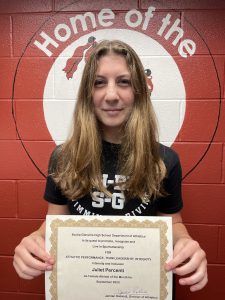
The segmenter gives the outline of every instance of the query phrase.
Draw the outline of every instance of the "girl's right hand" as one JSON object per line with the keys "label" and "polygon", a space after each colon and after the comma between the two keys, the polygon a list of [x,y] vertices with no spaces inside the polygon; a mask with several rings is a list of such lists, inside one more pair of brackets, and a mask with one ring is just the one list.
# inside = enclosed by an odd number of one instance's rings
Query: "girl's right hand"
{"label": "girl's right hand", "polygon": [[48,270],[52,270],[54,262],[54,260],[45,250],[45,241],[42,235],[37,231],[22,239],[20,243],[15,249],[14,259],[13,264],[16,271],[21,278],[26,279],[32,279],[40,275]]}

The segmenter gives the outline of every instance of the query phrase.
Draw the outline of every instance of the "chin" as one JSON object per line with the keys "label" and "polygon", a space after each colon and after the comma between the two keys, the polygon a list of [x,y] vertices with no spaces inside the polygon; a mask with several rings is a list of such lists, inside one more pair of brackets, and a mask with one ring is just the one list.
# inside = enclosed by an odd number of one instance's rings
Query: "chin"
{"label": "chin", "polygon": [[102,124],[106,127],[117,128],[122,126],[124,122],[118,122],[108,121],[110,122],[106,122]]}

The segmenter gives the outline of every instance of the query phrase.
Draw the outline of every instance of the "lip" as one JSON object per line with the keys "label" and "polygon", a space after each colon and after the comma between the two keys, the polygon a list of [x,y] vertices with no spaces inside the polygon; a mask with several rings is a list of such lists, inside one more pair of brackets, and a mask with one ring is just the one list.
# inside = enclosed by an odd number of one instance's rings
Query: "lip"
{"label": "lip", "polygon": [[118,109],[120,108],[116,109],[103,109],[103,110],[107,115],[111,116],[115,116],[122,111],[122,108]]}
{"label": "lip", "polygon": [[104,108],[101,110],[106,111],[120,111],[123,109],[121,108]]}

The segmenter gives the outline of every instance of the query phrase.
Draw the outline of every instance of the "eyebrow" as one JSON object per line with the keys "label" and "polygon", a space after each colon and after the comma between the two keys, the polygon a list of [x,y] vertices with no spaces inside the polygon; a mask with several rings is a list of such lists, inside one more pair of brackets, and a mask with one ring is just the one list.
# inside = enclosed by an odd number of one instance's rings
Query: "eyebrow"
{"label": "eyebrow", "polygon": [[[131,76],[128,72],[127,74],[123,74],[116,77],[117,78],[122,78],[127,77],[125,78],[130,78]],[[105,78],[108,77],[103,75],[97,74],[96,74],[96,78]]]}

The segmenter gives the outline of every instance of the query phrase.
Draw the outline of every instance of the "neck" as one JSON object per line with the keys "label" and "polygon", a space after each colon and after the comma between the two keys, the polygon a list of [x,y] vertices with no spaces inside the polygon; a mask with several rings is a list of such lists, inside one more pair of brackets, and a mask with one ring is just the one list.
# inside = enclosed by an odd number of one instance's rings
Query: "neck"
{"label": "neck", "polygon": [[110,143],[117,144],[121,144],[122,135],[121,130],[121,128],[114,128],[110,129],[102,128],[102,135],[104,140]]}

